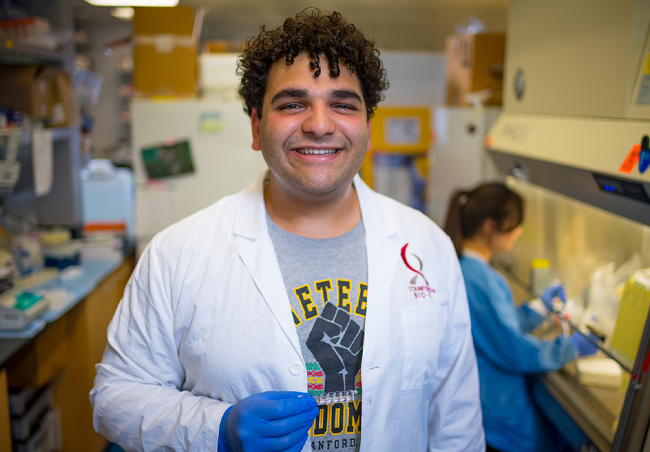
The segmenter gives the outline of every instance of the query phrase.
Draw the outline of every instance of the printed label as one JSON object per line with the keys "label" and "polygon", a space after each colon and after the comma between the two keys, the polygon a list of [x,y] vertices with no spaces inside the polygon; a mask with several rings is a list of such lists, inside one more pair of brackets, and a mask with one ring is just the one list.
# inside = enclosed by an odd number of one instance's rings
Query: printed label
{"label": "printed label", "polygon": [[627,174],[631,173],[638,161],[641,148],[640,144],[635,144],[630,151],[622,165],[620,166],[619,171],[620,172]]}

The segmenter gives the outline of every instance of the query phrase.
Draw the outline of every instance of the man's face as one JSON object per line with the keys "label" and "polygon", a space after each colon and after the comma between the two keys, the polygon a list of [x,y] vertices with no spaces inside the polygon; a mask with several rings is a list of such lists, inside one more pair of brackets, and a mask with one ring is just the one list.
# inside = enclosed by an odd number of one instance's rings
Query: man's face
{"label": "man's face", "polygon": [[268,78],[261,119],[254,108],[252,114],[253,149],[261,150],[276,182],[284,189],[297,196],[327,195],[347,188],[360,167],[367,151],[371,149],[370,126],[358,78],[340,62],[340,75],[334,78],[329,75],[327,58],[320,56],[321,75],[317,78],[309,67],[309,59],[304,53],[296,57],[292,65],[286,65],[283,58],[271,67]]}

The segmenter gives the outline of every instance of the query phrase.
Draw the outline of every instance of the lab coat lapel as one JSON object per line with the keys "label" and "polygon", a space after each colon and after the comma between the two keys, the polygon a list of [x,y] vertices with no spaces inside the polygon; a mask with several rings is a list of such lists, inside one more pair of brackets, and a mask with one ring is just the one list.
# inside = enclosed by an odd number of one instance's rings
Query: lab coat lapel
{"label": "lab coat lapel", "polygon": [[298,355],[302,359],[302,355],[296,330],[291,313],[290,305],[273,245],[268,232],[265,208],[263,198],[263,184],[266,174],[241,193],[238,202],[233,234],[244,237],[250,240],[250,244],[242,249],[239,253],[240,257],[258,289]]}
{"label": "lab coat lapel", "polygon": [[[355,187],[359,199],[366,237],[368,268],[368,296],[366,322],[364,337],[364,357],[369,352],[376,349],[375,345],[381,346],[381,341],[377,335],[380,331],[388,331],[389,316],[386,312],[389,294],[399,259],[399,251],[392,242],[391,236],[397,234],[398,228],[397,222],[381,198],[371,191],[357,175],[354,180]],[[373,344],[372,350],[366,349],[366,344]]]}

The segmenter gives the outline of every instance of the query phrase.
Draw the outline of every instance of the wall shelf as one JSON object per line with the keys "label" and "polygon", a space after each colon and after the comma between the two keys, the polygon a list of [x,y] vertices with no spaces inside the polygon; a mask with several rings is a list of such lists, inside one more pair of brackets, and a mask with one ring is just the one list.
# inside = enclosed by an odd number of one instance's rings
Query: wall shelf
{"label": "wall shelf", "polygon": [[64,61],[64,57],[62,52],[55,50],[27,45],[9,40],[5,40],[0,48],[0,63],[9,64],[50,64],[63,65]]}

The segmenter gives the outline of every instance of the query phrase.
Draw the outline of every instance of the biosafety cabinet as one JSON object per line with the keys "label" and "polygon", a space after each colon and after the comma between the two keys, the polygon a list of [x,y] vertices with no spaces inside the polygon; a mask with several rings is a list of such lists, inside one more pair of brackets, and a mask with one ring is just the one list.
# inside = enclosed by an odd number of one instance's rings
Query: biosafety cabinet
{"label": "biosafety cabinet", "polygon": [[[540,291],[539,279],[560,278],[566,286],[569,301],[564,312],[572,326],[598,335],[599,352],[592,358],[583,358],[539,379],[532,386],[533,398],[575,450],[622,451],[650,451],[650,333],[648,310],[650,298],[650,188],[650,0],[511,0],[509,5],[503,111],[486,138],[486,145],[499,171],[509,175],[506,182],[526,198],[524,233],[511,256],[496,258],[514,288],[516,300],[529,299]],[[542,334],[563,334],[559,324]]]}

